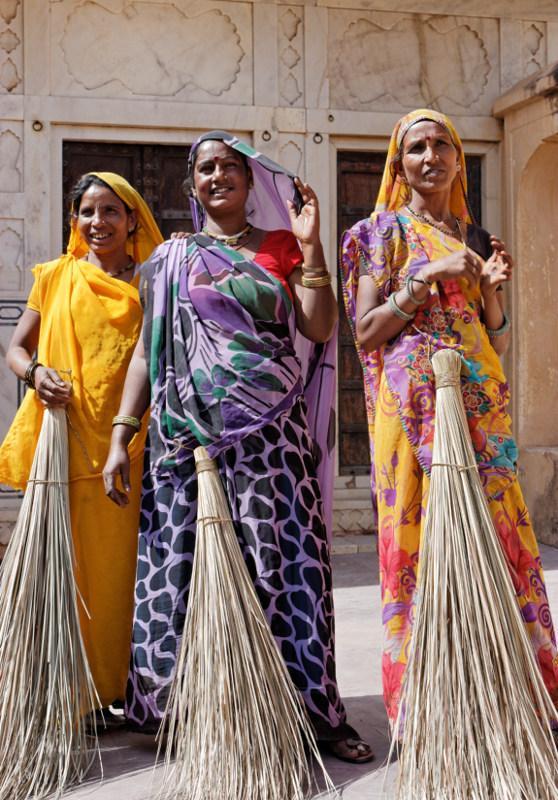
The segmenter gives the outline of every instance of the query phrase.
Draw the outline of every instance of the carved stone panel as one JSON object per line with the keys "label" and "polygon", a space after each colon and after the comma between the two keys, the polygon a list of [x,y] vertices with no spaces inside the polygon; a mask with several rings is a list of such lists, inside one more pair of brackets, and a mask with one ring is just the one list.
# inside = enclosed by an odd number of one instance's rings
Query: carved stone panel
{"label": "carved stone panel", "polygon": [[522,75],[525,76],[532,74],[540,70],[547,63],[546,52],[546,27],[545,23],[539,22],[522,21],[522,28],[521,56],[522,68]]}
{"label": "carved stone panel", "polygon": [[86,96],[125,97],[141,97],[152,96],[196,102],[248,104],[252,102],[252,23],[251,4],[228,2],[176,2],[160,0],[123,2],[109,8],[93,0],[65,0],[60,3],[51,1],[51,24],[52,83],[58,93]]}
{"label": "carved stone panel", "polygon": [[23,32],[23,13],[22,0],[0,0],[0,94],[21,94],[23,90],[23,50],[22,46]]}
{"label": "carved stone panel", "polygon": [[[16,378],[6,365],[5,354],[14,329],[25,307],[25,300],[0,300],[0,440],[2,442],[25,392],[24,384]],[[18,495],[18,492],[8,487],[0,485],[0,509],[4,498]],[[7,538],[0,534],[0,544],[7,544]],[[3,531],[0,523],[0,533],[5,534],[9,533],[10,525]]]}
{"label": "carved stone panel", "polygon": [[304,105],[304,70],[303,55],[304,51],[303,8],[295,6],[290,7],[279,7],[278,12],[278,24],[279,92],[281,105],[300,107]]}
{"label": "carved stone panel", "polygon": [[21,192],[23,184],[22,146],[23,130],[23,124],[16,122],[0,123],[0,193]]}
{"label": "carved stone panel", "polygon": [[451,113],[491,114],[492,103],[500,93],[497,20],[382,12],[352,12],[332,10],[329,16],[329,71],[332,107],[359,110],[404,111],[412,107],[429,106]]}
{"label": "carved stone panel", "polygon": [[0,285],[5,292],[24,291],[23,256],[23,220],[15,219],[0,219]]}
{"label": "carved stone panel", "polygon": [[304,148],[305,144],[304,135],[300,134],[281,134],[278,158],[280,164],[298,175],[304,175]]}

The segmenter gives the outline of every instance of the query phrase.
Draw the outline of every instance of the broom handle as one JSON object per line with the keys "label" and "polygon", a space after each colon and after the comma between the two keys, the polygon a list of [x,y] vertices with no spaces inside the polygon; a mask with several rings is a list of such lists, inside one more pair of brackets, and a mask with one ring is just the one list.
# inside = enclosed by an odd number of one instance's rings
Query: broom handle
{"label": "broom handle", "polygon": [[202,472],[207,471],[214,471],[218,472],[218,467],[216,461],[210,458],[205,446],[199,446],[194,449],[194,456],[196,471],[198,475]]}

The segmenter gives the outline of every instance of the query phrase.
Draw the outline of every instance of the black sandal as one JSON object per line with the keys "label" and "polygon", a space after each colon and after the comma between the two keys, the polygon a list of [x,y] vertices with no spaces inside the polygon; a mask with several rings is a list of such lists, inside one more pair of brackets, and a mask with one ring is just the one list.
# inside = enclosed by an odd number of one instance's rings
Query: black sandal
{"label": "black sandal", "polygon": [[[358,738],[350,737],[342,740],[326,742],[327,748],[332,755],[341,760],[351,763],[367,763],[373,761],[375,757],[373,750],[366,742]],[[353,751],[354,755],[350,753]]]}

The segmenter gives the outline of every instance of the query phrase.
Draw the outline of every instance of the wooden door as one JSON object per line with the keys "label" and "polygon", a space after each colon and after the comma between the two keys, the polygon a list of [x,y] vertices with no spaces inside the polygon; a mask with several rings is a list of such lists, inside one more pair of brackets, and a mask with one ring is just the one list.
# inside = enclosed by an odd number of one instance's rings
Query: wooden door
{"label": "wooden door", "polygon": [[[352,334],[345,314],[340,283],[338,289],[340,322],[338,348],[339,470],[341,474],[363,474],[369,471],[370,464],[367,425],[362,380],[362,371],[354,346]],[[338,236],[359,220],[367,217],[373,208],[382,177],[386,154],[356,151],[339,151],[337,176],[338,192]],[[482,156],[467,156],[468,194],[474,217],[480,224],[482,219],[481,190],[482,172]]]}
{"label": "wooden door", "polygon": [[64,244],[69,238],[69,214],[68,197],[70,190],[82,174],[92,171],[111,171],[123,176],[138,190],[150,207],[164,237],[169,239],[171,232],[181,230],[192,231],[192,221],[188,200],[183,190],[183,183],[186,173],[189,148],[185,146],[65,141],[63,145],[63,196]]}

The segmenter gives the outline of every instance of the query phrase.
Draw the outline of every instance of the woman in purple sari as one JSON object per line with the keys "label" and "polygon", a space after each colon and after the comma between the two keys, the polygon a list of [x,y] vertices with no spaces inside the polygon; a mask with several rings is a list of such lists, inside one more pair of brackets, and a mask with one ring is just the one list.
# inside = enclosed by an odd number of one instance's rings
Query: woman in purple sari
{"label": "woman in purple sari", "polygon": [[[304,701],[318,737],[339,758],[361,763],[374,757],[371,750],[347,723],[335,675],[333,606],[327,522],[331,519],[334,371],[337,307],[320,240],[318,202],[311,188],[228,133],[212,132],[201,137],[192,147],[189,164],[195,235],[162,244],[143,267],[141,292],[145,304],[144,333],[130,366],[104,475],[107,494],[117,503],[126,504],[129,481],[127,447],[137,422],[151,399],[151,415],[143,487],[131,668],[127,696],[127,717],[134,727],[146,731],[157,729],[167,701],[184,624],[195,541],[197,502],[197,483],[191,450],[201,443],[217,461],[246,564],[289,672]],[[125,491],[116,486],[119,475]]]}

